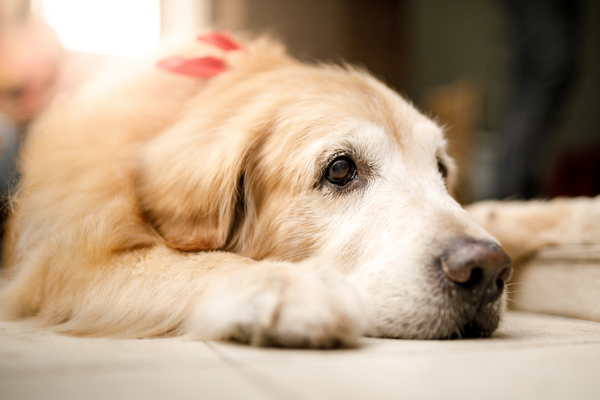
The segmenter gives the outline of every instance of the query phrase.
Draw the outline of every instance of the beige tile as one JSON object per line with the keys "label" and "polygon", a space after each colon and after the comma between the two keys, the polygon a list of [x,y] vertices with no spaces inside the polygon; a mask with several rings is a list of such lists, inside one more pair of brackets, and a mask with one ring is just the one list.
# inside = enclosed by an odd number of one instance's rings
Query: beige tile
{"label": "beige tile", "polygon": [[178,338],[143,339],[142,340],[70,337],[34,327],[25,322],[0,322],[0,372],[8,370],[12,371],[85,370],[129,370],[133,368],[149,370],[170,365],[198,368],[226,367],[226,363],[203,341],[184,341]]}
{"label": "beige tile", "polygon": [[479,399],[536,398],[600,399],[600,384],[595,381],[600,367],[600,323],[522,313],[510,313],[498,333],[489,339],[442,341],[414,341],[364,338],[358,348],[327,351],[253,348],[229,343],[192,341],[177,339],[127,340],[74,338],[31,327],[23,323],[0,323],[0,399],[78,399],[197,398],[201,399],[224,398],[314,399],[475,398]]}
{"label": "beige tile", "polygon": [[100,372],[88,370],[80,371],[39,373],[33,374],[0,374],[0,399],[5,400],[96,400],[132,400],[175,399],[179,400],[194,399],[272,399],[273,397],[230,369],[212,369],[182,370],[166,367],[162,370],[144,370],[137,367],[130,370],[116,370],[110,373],[105,370]]}
{"label": "beige tile", "polygon": [[263,377],[237,368],[226,360],[203,341],[187,341],[177,338],[133,340],[70,337],[34,327],[25,322],[0,322],[0,400],[25,399],[57,399],[66,400],[99,399],[258,399],[293,398],[293,393]]}
{"label": "beige tile", "polygon": [[582,343],[576,345],[513,349],[437,354],[393,354],[376,358],[360,358],[353,360],[326,359],[283,364],[250,365],[243,368],[258,375],[264,375],[295,392],[297,398],[312,399],[445,399],[502,399],[587,399],[600,399],[600,380],[597,375],[600,368],[600,343],[588,344]]}
{"label": "beige tile", "polygon": [[487,339],[443,341],[414,341],[364,338],[361,348],[332,351],[261,349],[226,343],[209,343],[218,353],[242,370],[289,391],[298,399],[460,399],[504,399],[511,398],[544,399],[600,399],[600,381],[597,377],[600,370],[600,323],[523,313],[509,313],[497,334]]}

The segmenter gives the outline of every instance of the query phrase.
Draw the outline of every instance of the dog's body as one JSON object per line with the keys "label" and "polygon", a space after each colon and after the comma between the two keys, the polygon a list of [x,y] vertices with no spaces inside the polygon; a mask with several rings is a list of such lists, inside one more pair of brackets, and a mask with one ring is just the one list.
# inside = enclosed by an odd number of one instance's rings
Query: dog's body
{"label": "dog's body", "polygon": [[5,318],[31,316],[62,331],[77,334],[131,337],[184,334],[197,338],[232,338],[253,343],[319,347],[352,342],[362,334],[407,338],[443,338],[490,334],[497,326],[504,308],[503,287],[511,272],[509,259],[491,236],[449,196],[447,188],[454,173],[440,128],[381,83],[356,68],[304,65],[286,55],[281,47],[263,39],[250,43],[246,51],[202,46],[227,64],[227,71],[209,79],[182,76],[147,65],[127,73],[109,74],[55,104],[30,133],[21,160],[22,178],[5,248],[6,269],[0,303]]}

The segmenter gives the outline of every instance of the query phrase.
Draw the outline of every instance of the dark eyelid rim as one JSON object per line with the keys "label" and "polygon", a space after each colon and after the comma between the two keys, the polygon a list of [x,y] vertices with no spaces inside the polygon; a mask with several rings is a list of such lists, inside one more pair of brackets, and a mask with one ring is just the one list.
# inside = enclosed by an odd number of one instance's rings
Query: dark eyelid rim
{"label": "dark eyelid rim", "polygon": [[[438,156],[437,158],[437,162],[438,170],[442,176],[443,179],[446,180],[448,176],[449,172],[448,166],[446,164],[442,158]],[[443,172],[439,169],[443,169],[444,172]]]}

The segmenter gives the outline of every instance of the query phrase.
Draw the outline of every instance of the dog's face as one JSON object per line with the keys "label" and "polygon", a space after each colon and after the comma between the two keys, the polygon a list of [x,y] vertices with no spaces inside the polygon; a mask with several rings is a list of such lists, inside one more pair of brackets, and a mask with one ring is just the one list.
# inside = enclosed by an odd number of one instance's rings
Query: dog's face
{"label": "dog's face", "polygon": [[[142,153],[139,193],[145,213],[169,245],[184,250],[223,249],[254,258],[296,261],[320,255],[344,272],[361,293],[377,336],[409,338],[442,338],[489,334],[496,328],[503,308],[502,286],[510,272],[509,261],[492,239],[447,193],[455,172],[440,128],[386,86],[364,73],[350,68],[316,67],[292,64],[279,69],[248,76],[232,74],[215,80],[191,106],[191,112],[169,131],[149,143]],[[490,268],[465,264],[488,264],[495,263],[490,278],[474,276]]]}

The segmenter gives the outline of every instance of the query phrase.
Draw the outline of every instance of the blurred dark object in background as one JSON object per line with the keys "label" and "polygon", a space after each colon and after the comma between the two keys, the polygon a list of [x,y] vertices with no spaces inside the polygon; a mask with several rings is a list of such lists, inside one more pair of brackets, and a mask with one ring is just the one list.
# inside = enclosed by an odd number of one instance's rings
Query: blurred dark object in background
{"label": "blurred dark object in background", "polygon": [[[462,168],[457,199],[464,203],[518,193],[530,197],[556,193],[552,166],[566,149],[582,148],[598,141],[600,118],[597,106],[600,102],[600,3],[594,0],[456,0],[450,1],[404,0],[160,0],[162,34],[217,28],[256,35],[266,33],[282,40],[293,55],[304,60],[345,61],[364,66],[414,102],[427,114],[432,113],[447,129],[451,152]],[[31,118],[36,116],[56,87],[67,89],[77,84],[108,61],[108,56],[57,49],[56,37],[40,20],[34,21],[38,34],[18,34],[30,21],[30,0],[0,0],[0,111],[3,115],[3,131],[11,138],[18,138]],[[509,179],[510,168],[518,168],[518,163],[505,161],[508,166],[498,166],[503,137],[519,151],[506,150],[507,154],[527,164],[529,188],[512,190],[498,180]],[[536,143],[522,146],[502,132],[512,131],[516,136],[523,130],[535,132],[522,140]],[[8,61],[10,52],[18,54],[22,67]],[[576,75],[579,83],[571,96],[567,95]],[[513,28],[513,42],[508,41],[507,28]],[[18,142],[0,138],[0,142],[11,146]],[[42,1],[34,0],[34,12]],[[14,44],[5,46],[6,37]],[[509,75],[511,55],[513,74]],[[497,193],[500,186],[505,186],[502,194]]]}
{"label": "blurred dark object in background", "polygon": [[566,151],[559,156],[553,169],[552,174],[546,193],[548,197],[566,196],[570,197],[577,196],[594,196],[600,193],[600,143],[583,149],[573,150]]}
{"label": "blurred dark object in background", "polygon": [[539,196],[542,188],[535,175],[535,169],[539,154],[555,129],[569,91],[573,84],[578,72],[579,62],[579,48],[581,21],[581,4],[577,0],[503,0],[515,28],[513,40],[515,55],[514,74],[513,78],[515,89],[504,128],[505,142],[501,159],[498,193],[499,198],[514,196],[527,199]]}
{"label": "blurred dark object in background", "polygon": [[458,168],[458,175],[451,195],[461,204],[468,204],[474,201],[473,175],[475,166],[473,156],[469,150],[468,144],[475,142],[476,131],[481,119],[481,106],[483,91],[478,83],[467,80],[459,80],[452,83],[430,89],[427,95],[427,108],[436,116],[436,120],[443,125],[448,143],[448,149]]}
{"label": "blurred dark object in background", "polygon": [[411,87],[411,51],[410,47],[412,36],[411,1],[406,0],[213,0],[213,19],[215,28],[233,31],[245,31],[253,35],[266,33],[282,41],[294,56],[307,61],[315,60],[333,62],[345,61],[368,68],[372,73],[400,92],[405,94]]}

